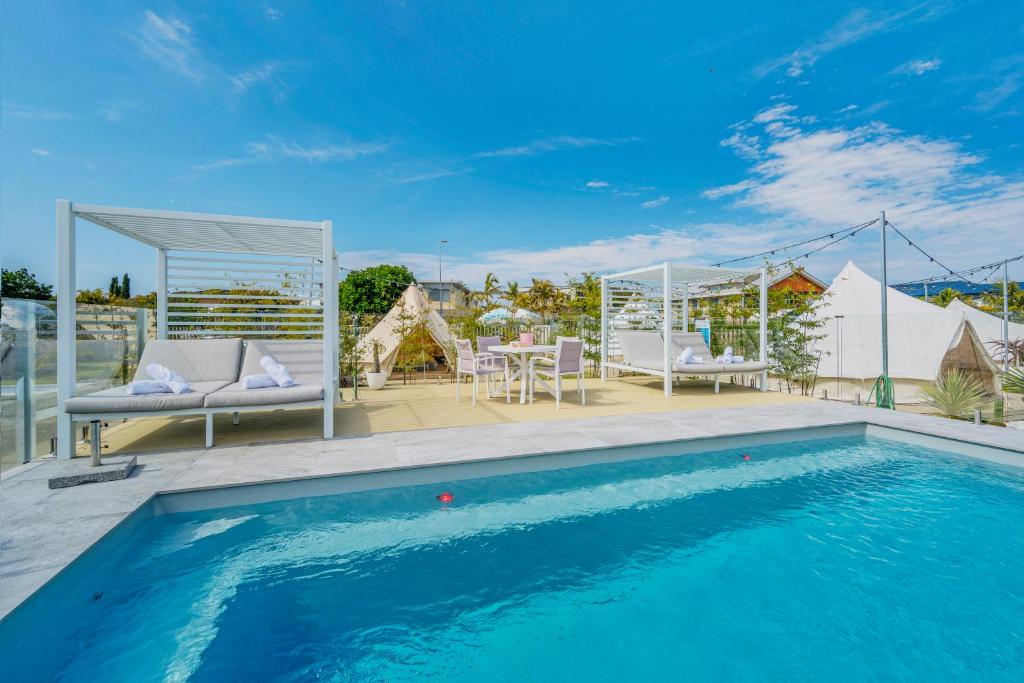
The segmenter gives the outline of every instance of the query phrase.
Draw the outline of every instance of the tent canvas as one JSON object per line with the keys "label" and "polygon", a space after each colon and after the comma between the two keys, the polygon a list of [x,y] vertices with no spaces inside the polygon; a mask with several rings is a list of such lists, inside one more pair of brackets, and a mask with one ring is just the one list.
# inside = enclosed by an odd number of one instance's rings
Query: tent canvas
{"label": "tent canvas", "polygon": [[422,318],[434,342],[441,346],[449,363],[448,352],[453,340],[447,324],[437,311],[431,308],[422,291],[415,285],[410,285],[383,319],[366,335],[360,346],[360,365],[363,370],[373,369],[373,354],[370,342],[375,339],[383,343],[384,349],[380,354],[381,370],[389,375],[394,367],[401,341],[401,330],[411,320]]}
{"label": "tent canvas", "polygon": [[[1003,321],[1001,317],[980,310],[958,299],[954,299],[945,309],[957,313],[969,320],[984,343],[990,355],[1001,362],[1003,355],[1003,348],[988,343],[992,341],[1003,341]],[[1024,324],[1009,321],[1009,340],[1024,339]]]}
{"label": "tent canvas", "polygon": [[[976,331],[960,314],[914,298],[889,287],[888,299],[889,375],[895,379],[933,381],[950,363],[976,374],[988,384],[986,378],[994,367]],[[817,332],[823,337],[815,343],[815,350],[821,353],[818,377],[870,380],[881,375],[881,283],[861,270],[851,261],[840,271],[813,312],[825,323]]]}

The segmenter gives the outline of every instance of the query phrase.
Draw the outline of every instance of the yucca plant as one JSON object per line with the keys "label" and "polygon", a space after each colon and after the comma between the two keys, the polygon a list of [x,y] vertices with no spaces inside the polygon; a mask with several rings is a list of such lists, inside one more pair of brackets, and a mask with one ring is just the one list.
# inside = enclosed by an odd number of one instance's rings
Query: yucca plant
{"label": "yucca plant", "polygon": [[967,416],[974,410],[978,409],[987,402],[988,396],[980,381],[975,377],[966,373],[959,369],[953,369],[940,376],[935,382],[922,388],[922,399],[935,412],[946,417],[957,418]]}
{"label": "yucca plant", "polygon": [[1024,394],[1024,368],[1010,368],[1002,377],[1002,386],[1004,391],[1014,393]]}

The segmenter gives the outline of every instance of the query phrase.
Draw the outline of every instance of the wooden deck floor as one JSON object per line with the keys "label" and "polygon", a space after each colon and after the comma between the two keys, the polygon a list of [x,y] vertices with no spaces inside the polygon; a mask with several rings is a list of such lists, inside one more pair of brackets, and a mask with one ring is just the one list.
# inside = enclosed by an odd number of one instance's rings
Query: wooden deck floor
{"label": "wooden deck floor", "polygon": [[[720,394],[715,395],[708,381],[687,381],[678,386],[671,397],[662,396],[660,378],[634,377],[601,382],[595,378],[586,381],[587,406],[580,406],[576,390],[566,392],[561,408],[556,411],[554,399],[547,393],[538,393],[533,404],[519,405],[517,392],[513,392],[511,405],[502,399],[489,399],[481,391],[475,408],[471,407],[468,384],[462,387],[462,402],[455,402],[455,385],[423,382],[409,386],[393,381],[380,391],[359,390],[359,401],[353,401],[350,388],[343,392],[344,401],[335,408],[335,432],[337,436],[514,422],[549,421],[586,417],[664,412],[705,408],[755,406],[813,399],[775,392],[763,393],[736,385],[722,384]],[[110,426],[103,431],[104,454],[197,448],[204,446],[204,417],[174,417],[170,418],[144,418]],[[216,445],[242,444],[319,438],[321,431],[321,413],[316,410],[291,410],[262,413],[242,413],[240,425],[234,426],[230,415],[219,415],[215,421]],[[88,445],[80,444],[79,454],[87,454]]]}

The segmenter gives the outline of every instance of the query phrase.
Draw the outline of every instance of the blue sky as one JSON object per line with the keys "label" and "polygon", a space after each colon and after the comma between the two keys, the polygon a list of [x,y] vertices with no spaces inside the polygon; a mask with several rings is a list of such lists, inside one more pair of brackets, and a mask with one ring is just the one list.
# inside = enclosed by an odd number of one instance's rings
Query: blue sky
{"label": "blue sky", "polygon": [[[503,281],[538,275],[561,281],[565,272],[617,270],[663,260],[712,262],[869,220],[881,210],[943,262],[963,268],[1024,251],[1024,4],[1008,2],[832,3],[565,3],[221,2],[215,3],[15,2],[4,6],[0,161],[4,267],[26,266],[48,279],[54,278],[54,208],[57,197],[92,203],[333,221],[344,266],[404,262],[424,278],[436,277],[438,239],[446,239],[446,273],[475,285],[491,270]],[[79,286],[104,286],[111,273],[128,270],[139,288],[153,287],[152,252],[94,228],[81,230]],[[809,270],[829,280],[849,257],[871,273],[877,270],[877,233],[866,232],[808,260]],[[894,281],[938,273],[926,259],[899,244],[891,250]]]}

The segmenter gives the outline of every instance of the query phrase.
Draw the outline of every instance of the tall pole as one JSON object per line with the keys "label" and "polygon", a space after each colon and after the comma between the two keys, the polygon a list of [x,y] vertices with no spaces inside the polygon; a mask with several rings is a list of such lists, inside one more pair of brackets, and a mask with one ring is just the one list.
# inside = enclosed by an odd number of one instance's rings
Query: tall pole
{"label": "tall pole", "polygon": [[924,300],[927,304],[929,302],[928,287],[928,282],[924,283]]}
{"label": "tall pole", "polygon": [[438,253],[439,257],[438,261],[439,275],[438,283],[439,303],[440,313],[443,317],[444,304],[443,297],[444,299],[442,272],[442,246],[449,241],[443,239],[439,241]]}
{"label": "tall pole", "polygon": [[882,356],[881,360],[883,376],[888,376],[888,340],[887,317],[887,263],[886,240],[886,222],[885,211],[882,211],[880,216],[881,226],[880,235],[881,233],[881,328]]}
{"label": "tall pole", "polygon": [[1009,355],[1008,330],[1008,262],[1004,262],[1003,285],[1003,321],[1002,332],[1004,349],[1003,362],[1003,372],[1008,371]]}

